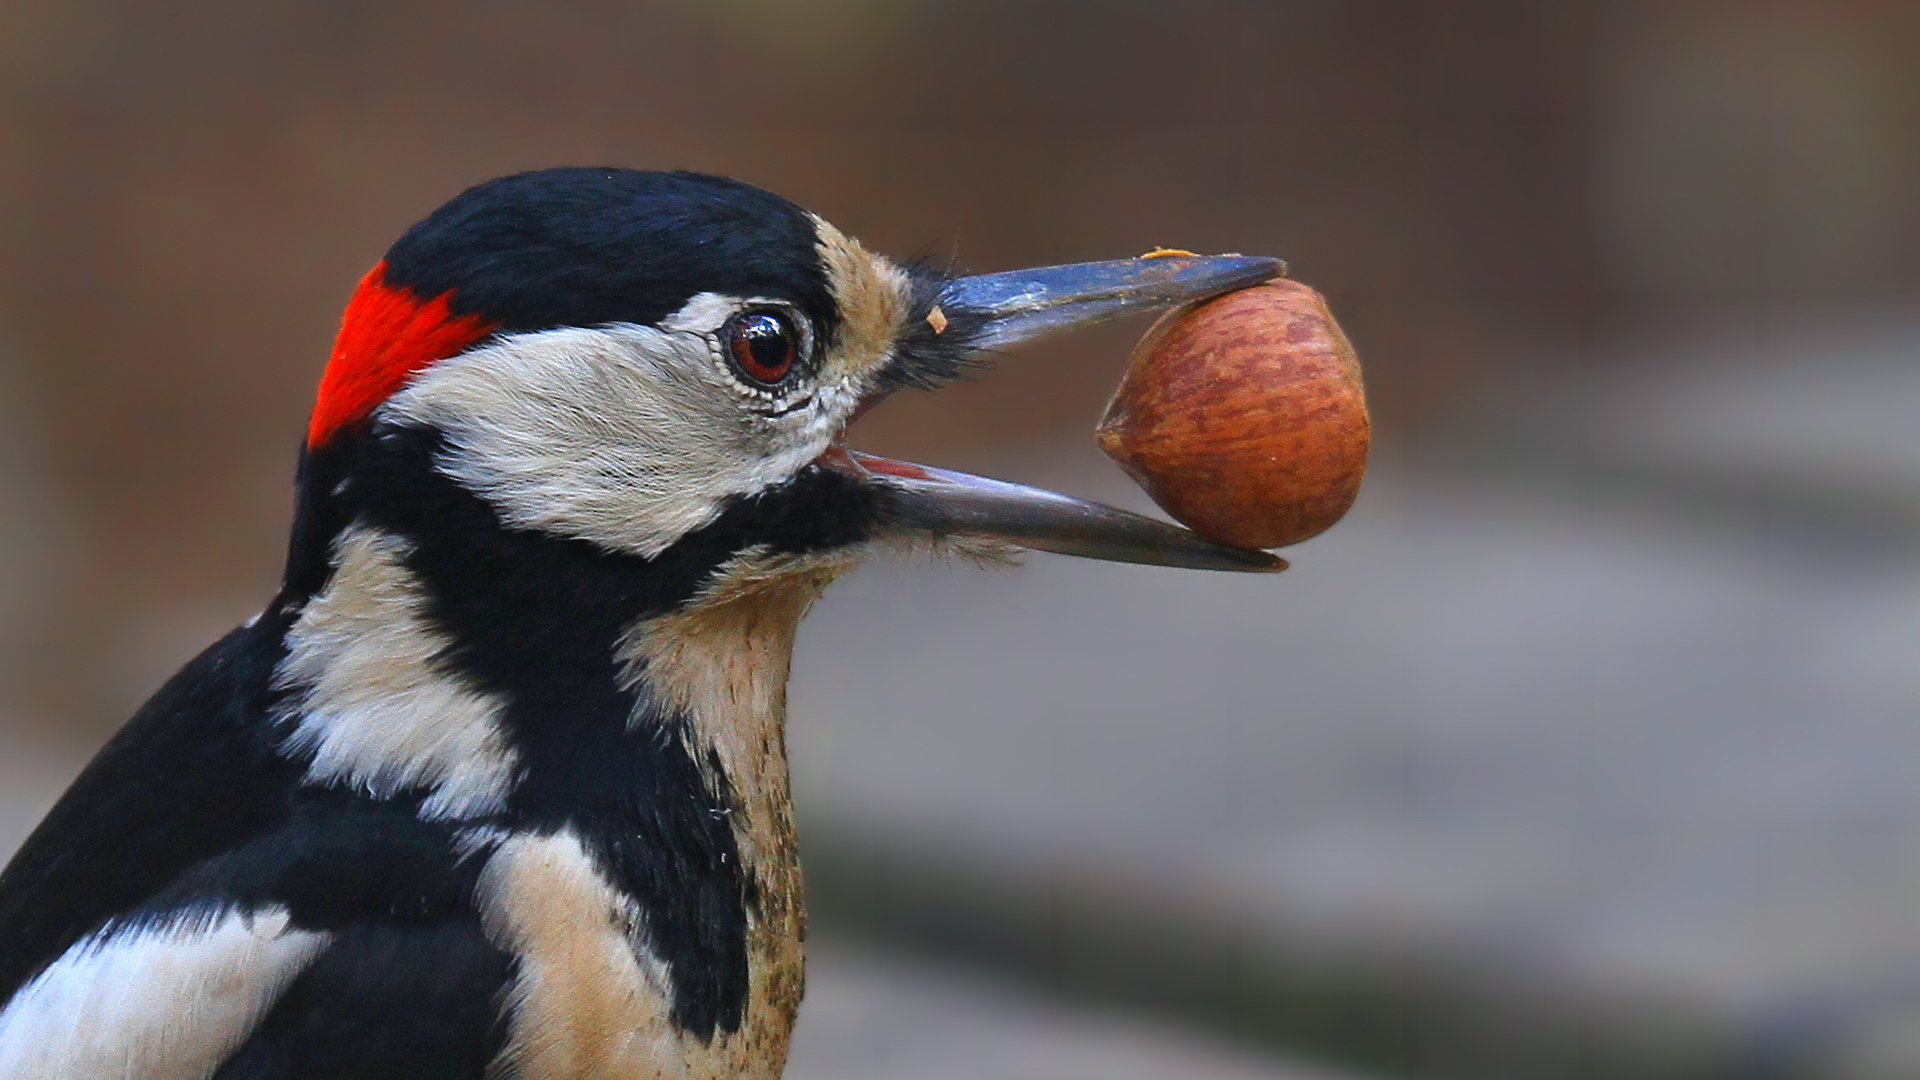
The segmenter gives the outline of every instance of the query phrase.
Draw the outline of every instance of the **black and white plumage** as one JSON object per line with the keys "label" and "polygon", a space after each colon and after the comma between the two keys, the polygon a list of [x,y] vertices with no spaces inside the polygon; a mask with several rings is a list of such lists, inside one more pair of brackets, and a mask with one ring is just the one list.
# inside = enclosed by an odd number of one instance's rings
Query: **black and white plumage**
{"label": "black and white plumage", "polygon": [[837,440],[855,412],[895,389],[949,380],[973,351],[1065,325],[1210,294],[1274,275],[1271,259],[1136,260],[953,280],[878,258],[822,220],[745,183],[689,174],[571,168],[509,177],[467,191],[407,233],[359,287],[326,372],[301,460],[296,515],[282,590],[261,615],[212,646],[165,685],[85,770],[0,877],[0,1078],[577,1078],[778,1076],[801,993],[803,916],[784,750],[784,689],[795,627],[818,592],[877,545],[971,539],[1125,560],[1228,569],[1274,569],[1277,559],[1213,546],[1175,528],[1044,492],[848,453]]}

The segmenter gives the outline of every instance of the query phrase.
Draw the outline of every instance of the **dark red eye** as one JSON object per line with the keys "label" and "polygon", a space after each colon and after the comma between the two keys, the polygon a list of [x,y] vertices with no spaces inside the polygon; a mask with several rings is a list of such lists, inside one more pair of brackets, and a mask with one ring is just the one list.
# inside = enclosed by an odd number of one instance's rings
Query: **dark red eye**
{"label": "dark red eye", "polygon": [[751,381],[768,385],[778,384],[788,376],[799,359],[801,336],[787,316],[778,312],[756,311],[742,314],[731,321],[726,330],[728,351],[737,369]]}

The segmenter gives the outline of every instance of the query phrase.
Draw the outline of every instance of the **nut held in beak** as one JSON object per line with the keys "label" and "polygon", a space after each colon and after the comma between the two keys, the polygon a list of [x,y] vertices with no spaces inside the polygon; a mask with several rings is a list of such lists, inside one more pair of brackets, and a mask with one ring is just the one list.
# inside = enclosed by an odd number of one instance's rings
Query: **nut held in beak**
{"label": "nut held in beak", "polygon": [[1243,548],[1268,548],[1297,543],[1328,529],[1350,509],[1364,474],[1371,432],[1357,356],[1318,292],[1295,281],[1276,280],[1170,312],[1153,325],[1134,350],[1128,369],[1095,433],[1099,444],[1167,513],[1209,539]]}

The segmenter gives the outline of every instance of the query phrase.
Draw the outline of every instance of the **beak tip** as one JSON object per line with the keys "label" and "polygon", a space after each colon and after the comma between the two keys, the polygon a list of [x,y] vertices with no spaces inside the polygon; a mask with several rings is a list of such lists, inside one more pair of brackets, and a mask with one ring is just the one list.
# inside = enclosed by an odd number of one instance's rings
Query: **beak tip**
{"label": "beak tip", "polygon": [[1242,549],[1222,545],[1222,551],[1232,551],[1237,558],[1237,565],[1221,568],[1243,572],[1273,574],[1290,569],[1290,563],[1284,558],[1266,551],[1251,549]]}

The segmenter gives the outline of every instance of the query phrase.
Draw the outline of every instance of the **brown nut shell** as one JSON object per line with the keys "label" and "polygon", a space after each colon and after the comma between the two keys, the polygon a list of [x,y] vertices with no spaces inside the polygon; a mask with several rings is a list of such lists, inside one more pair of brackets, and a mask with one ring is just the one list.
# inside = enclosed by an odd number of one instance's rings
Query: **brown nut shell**
{"label": "brown nut shell", "polygon": [[1099,444],[1168,514],[1209,539],[1245,548],[1270,548],[1304,541],[1335,524],[1353,504],[1364,474],[1371,431],[1358,359],[1318,292],[1297,282],[1280,280],[1231,293],[1163,316],[1141,340],[1095,434]]}

